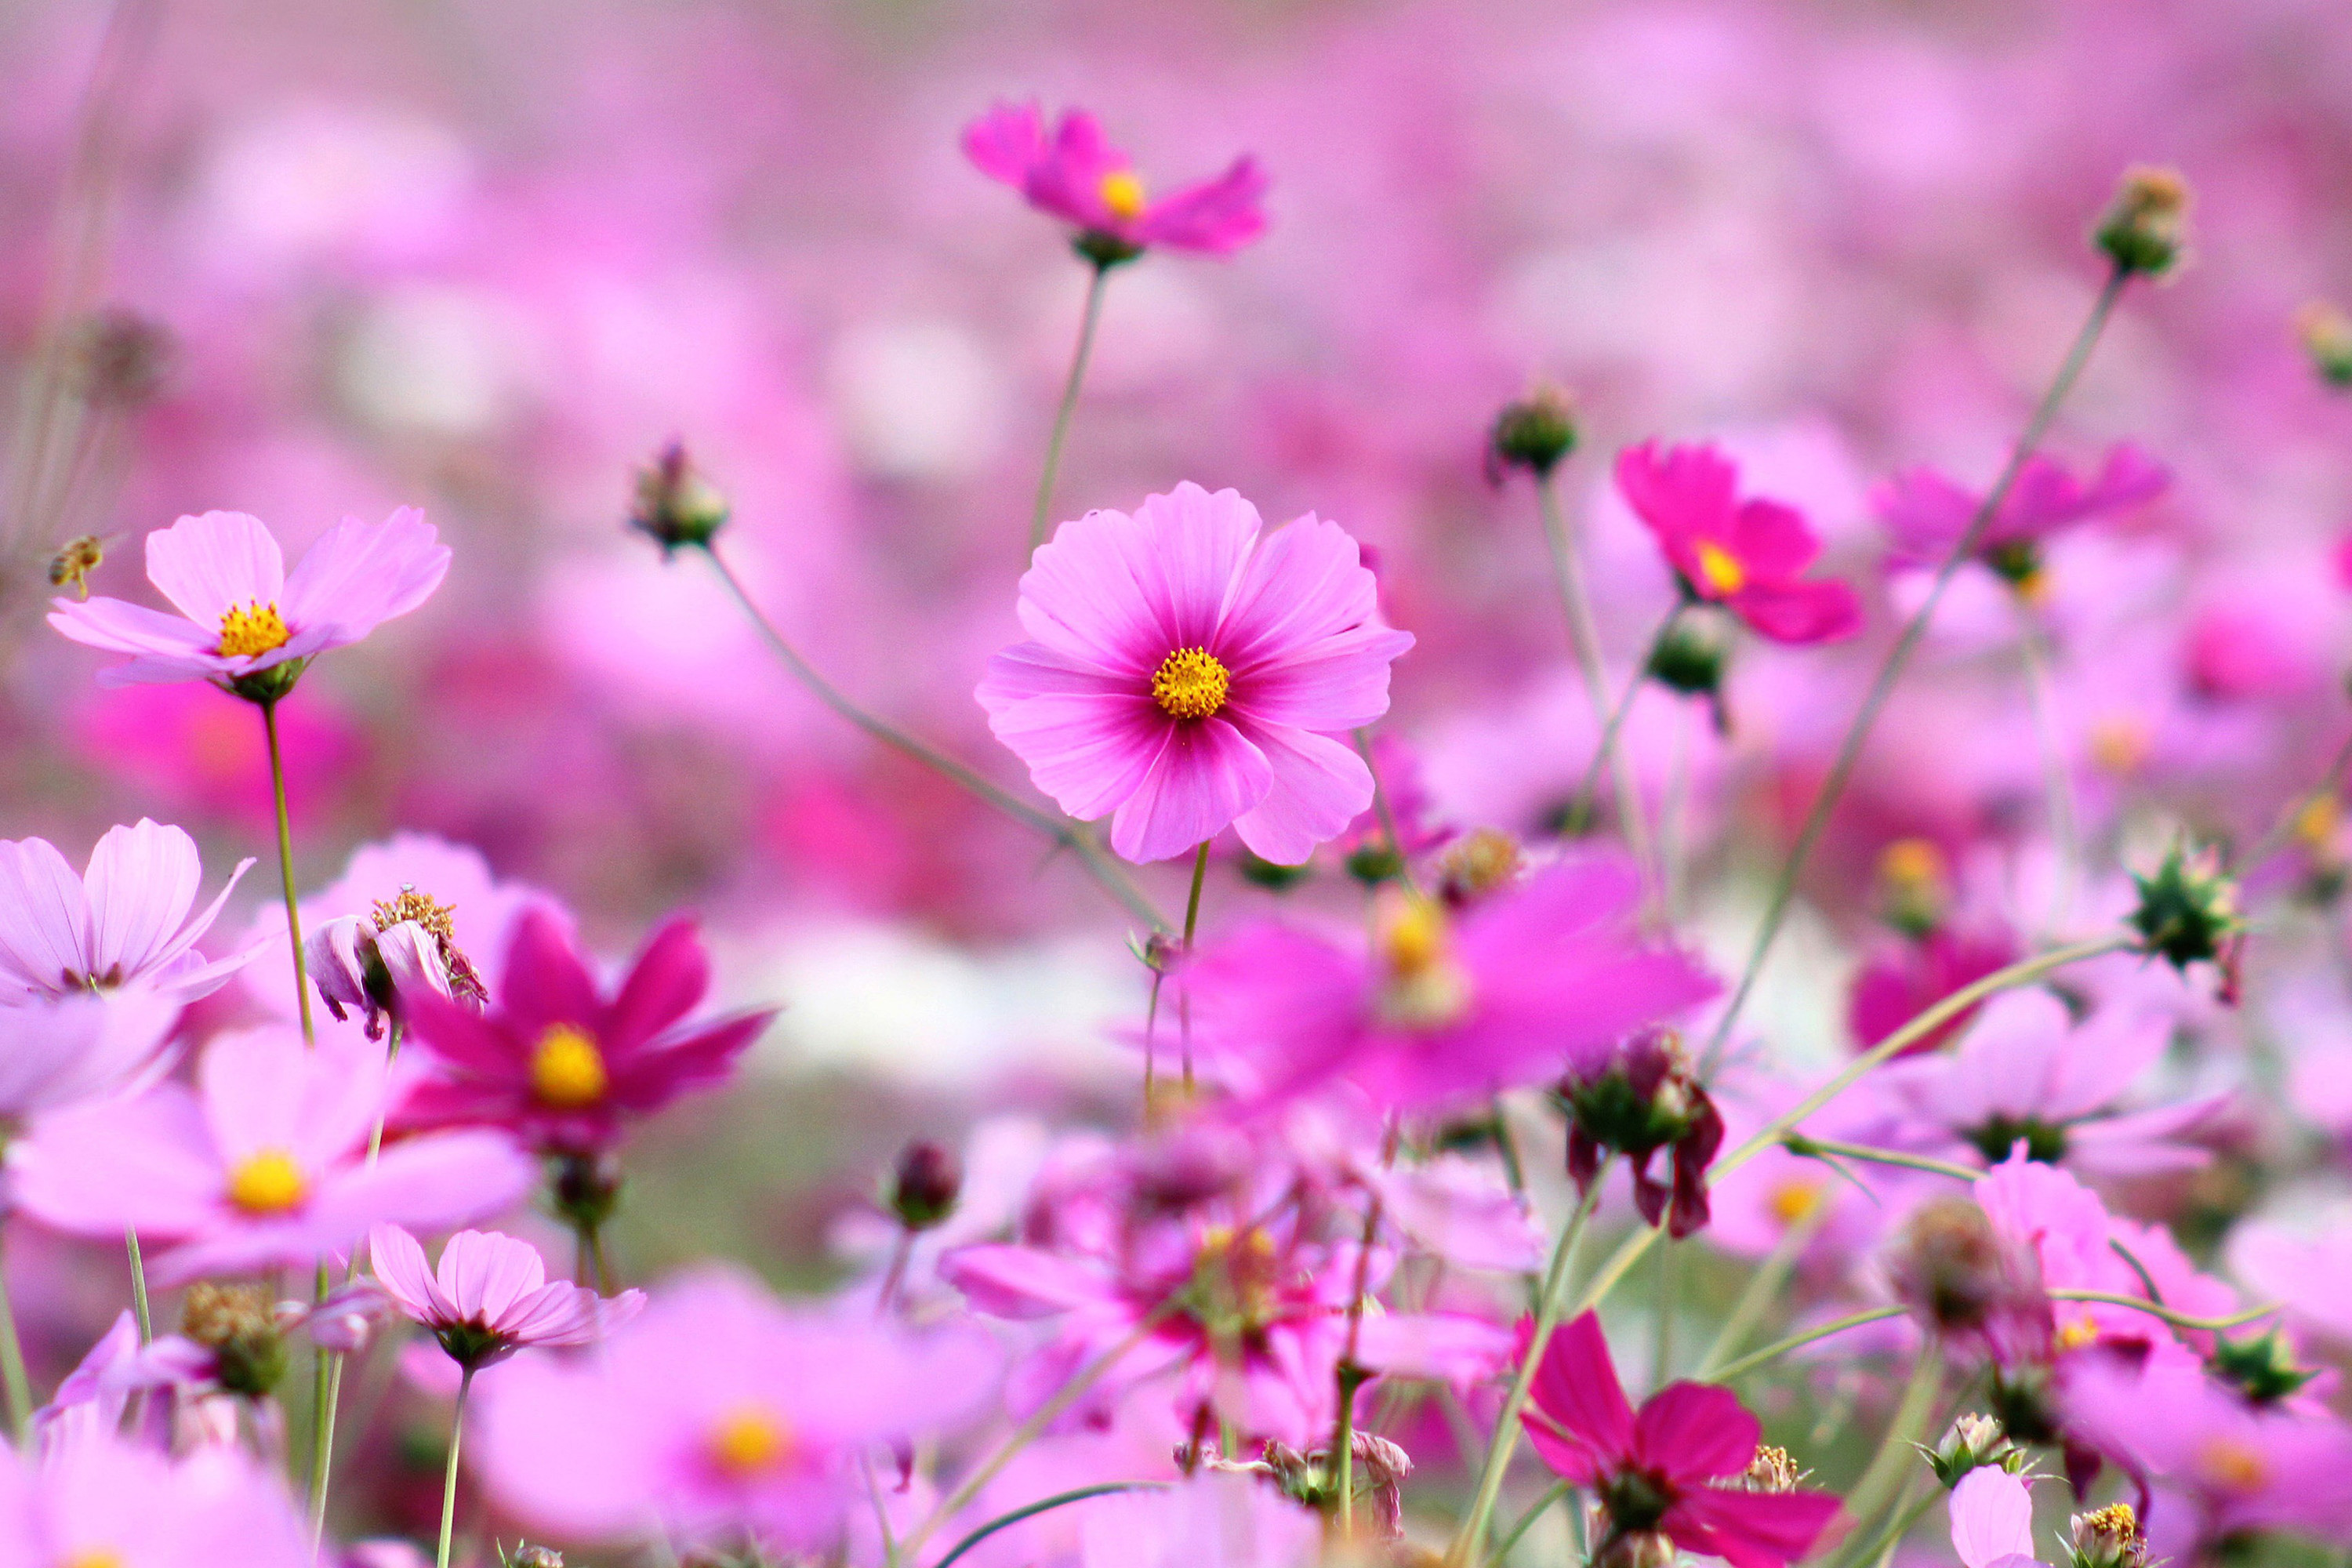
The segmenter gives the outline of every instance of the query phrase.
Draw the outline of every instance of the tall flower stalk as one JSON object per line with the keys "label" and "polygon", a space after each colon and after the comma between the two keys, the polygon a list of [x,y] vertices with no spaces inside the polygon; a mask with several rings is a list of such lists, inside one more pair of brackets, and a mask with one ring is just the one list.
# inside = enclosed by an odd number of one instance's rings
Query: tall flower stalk
{"label": "tall flower stalk", "polygon": [[1065,446],[1092,351],[1111,262],[1096,259],[1089,275],[1081,325],[1049,437],[1038,484],[1027,546],[1033,553],[1046,537],[1055,488]]}

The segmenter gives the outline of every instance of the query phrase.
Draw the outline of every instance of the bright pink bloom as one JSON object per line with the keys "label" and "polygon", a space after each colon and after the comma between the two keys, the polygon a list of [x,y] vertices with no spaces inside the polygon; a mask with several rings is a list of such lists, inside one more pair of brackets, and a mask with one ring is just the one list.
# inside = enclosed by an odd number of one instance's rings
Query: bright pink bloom
{"label": "bright pink bloom", "polygon": [[[93,689],[73,711],[73,740],[86,765],[121,782],[138,800],[152,801],[173,815],[233,823],[258,839],[273,831],[274,805],[265,733],[249,711],[187,683]],[[368,759],[367,737],[349,711],[325,696],[315,694],[310,701],[280,707],[277,717],[290,816],[297,835],[346,795],[350,783]]]}
{"label": "bright pink bloom", "polygon": [[[1736,1568],[1778,1568],[1807,1554],[1841,1506],[1834,1496],[1818,1491],[1759,1492],[1722,1485],[1741,1477],[1755,1458],[1761,1431],[1756,1420],[1727,1388],[1688,1382],[1675,1382],[1653,1395],[1636,1413],[1616,1375],[1596,1313],[1589,1311],[1551,1333],[1522,1416],[1531,1444],[1556,1473],[1595,1497],[1606,1512],[1612,1539],[1661,1531],[1685,1552],[1724,1558]],[[1526,1352],[1533,1324],[1521,1322],[1521,1354]]]}
{"label": "bright pink bloom", "polygon": [[[1868,1049],[1943,999],[2013,962],[2019,954],[2014,940],[2005,931],[1966,932],[1945,928],[1884,951],[1865,963],[1853,981],[1848,1006],[1848,1025],[1858,1048]],[[1971,1024],[1982,1007],[1980,1004],[1964,1010],[1905,1048],[1903,1057],[1936,1051]]]}
{"label": "bright pink bloom", "polygon": [[215,991],[252,956],[251,950],[213,962],[193,950],[253,859],[243,859],[211,904],[189,918],[203,876],[197,847],[184,831],[142,818],[136,826],[111,827],[94,847],[84,872],[78,877],[58,849],[46,839],[0,840],[0,1002],[138,985],[185,1001]]}
{"label": "bright pink bloom", "polygon": [[492,1010],[483,1015],[424,990],[411,999],[415,1037],[435,1058],[435,1070],[394,1116],[401,1128],[480,1125],[506,1128],[542,1150],[585,1153],[612,1145],[620,1136],[624,1118],[650,1114],[687,1091],[720,1083],[775,1013],[767,1008],[689,1026],[681,1022],[702,999],[709,984],[709,961],[690,920],[671,920],[650,936],[616,993],[607,998],[587,957],[573,948],[562,923],[545,909],[531,908],[516,922]]}
{"label": "bright pink bloom", "polygon": [[61,634],[89,646],[133,656],[129,663],[102,669],[98,679],[107,686],[197,679],[226,684],[360,640],[382,622],[414,610],[439,585],[451,556],[417,509],[403,508],[376,526],[348,517],[319,540],[289,574],[277,541],[260,521],[245,513],[217,511],[183,518],[146,537],[149,581],[181,612],[177,617],[114,598],[58,599],[48,620]]}
{"label": "bright pink bloom", "polygon": [[931,1436],[963,1418],[987,1392],[994,1371],[983,1347],[968,1332],[921,1341],[862,1320],[835,1321],[784,1309],[756,1286],[728,1273],[708,1272],[658,1289],[650,1306],[590,1357],[521,1359],[478,1389],[478,1444],[469,1444],[492,1498],[531,1529],[588,1541],[663,1533],[682,1548],[742,1546],[818,1556],[839,1539],[848,1506],[867,1507],[858,1458],[877,1442]]}
{"label": "bright pink bloom", "polygon": [[1230,253],[1264,232],[1262,201],[1268,183],[1253,158],[1239,157],[1223,174],[1152,201],[1125,153],[1108,143],[1095,118],[1081,110],[1066,111],[1049,137],[1040,108],[1034,101],[1020,105],[1000,103],[964,131],[961,146],[969,159],[988,176],[1019,189],[1034,206],[1076,226],[1087,237],[1099,237],[1131,253],[1156,245],[1220,255]]}
{"label": "bright pink bloom", "polygon": [[[2099,473],[2086,483],[2078,479],[2056,460],[2037,455],[2028,459],[2000,509],[1978,541],[1977,557],[2030,575],[2032,551],[2047,537],[2076,523],[2140,506],[2162,494],[2170,486],[2170,472],[2132,444],[2120,443],[2109,448]],[[1984,499],[1929,468],[1907,469],[1878,486],[1872,495],[1873,507],[1894,542],[1896,565],[1938,566],[1960,540]]]}
{"label": "bright pink bloom", "polygon": [[1433,903],[1403,898],[1383,908],[1370,950],[1270,921],[1241,930],[1205,951],[1191,976],[1202,1046],[1222,1057],[1244,1099],[1271,1103],[1349,1080],[1385,1109],[1411,1110],[1484,1099],[1501,1089],[1553,1079],[1570,1068],[1598,1068],[1615,1044],[1635,1029],[1665,1021],[1712,994],[1717,984],[1690,955],[1644,938],[1638,929],[1639,879],[1629,862],[1599,854],[1559,864],[1454,916]]}
{"label": "bright pink bloom", "polygon": [[607,1300],[592,1290],[562,1280],[548,1281],[541,1255],[529,1244],[495,1232],[461,1231],[446,1242],[436,1268],[428,1265],[423,1248],[413,1235],[397,1226],[377,1226],[370,1233],[370,1263],[380,1284],[404,1315],[431,1330],[453,1359],[472,1369],[493,1365],[526,1347],[578,1345],[592,1342],[640,1312],[646,1301],[644,1291],[631,1289]]}
{"label": "bright pink bloom", "polygon": [[1622,452],[1615,466],[1616,483],[1627,502],[1656,538],[1687,596],[1725,606],[1762,637],[1786,644],[1815,644],[1852,637],[1862,629],[1861,605],[1853,589],[1843,582],[1805,579],[1801,574],[1820,554],[1819,543],[1801,512],[1776,500],[1738,498],[1737,466],[1712,445],[1673,447],[1661,455],[1654,441]]}
{"label": "bright pink bloom", "polygon": [[198,1063],[195,1085],[166,1081],[137,1098],[43,1114],[7,1149],[6,1163],[23,1212],[58,1231],[116,1239],[134,1226],[143,1240],[169,1247],[151,1266],[166,1281],[283,1265],[305,1267],[347,1250],[374,1225],[393,1222],[436,1231],[496,1215],[520,1200],[536,1183],[538,1167],[509,1137],[490,1131],[451,1132],[388,1142],[372,1164],[364,1152],[385,1103],[387,1071],[382,1048],[325,1040],[310,1049],[293,1031],[274,1027],[219,1037]]}
{"label": "bright pink bloom", "polygon": [[2032,1507],[2025,1482],[1996,1466],[1979,1466],[1965,1474],[1951,1492],[1948,1507],[1952,1544],[1965,1568],[2042,1568],[2033,1554],[2032,1536]]}
{"label": "bright pink bloom", "polygon": [[317,1559],[299,1514],[278,1477],[235,1447],[206,1446],[177,1461],[153,1447],[120,1441],[110,1433],[89,1431],[57,1446],[36,1463],[0,1452],[0,1563],[9,1568],[311,1568]]}
{"label": "bright pink bloom", "polygon": [[1022,578],[1018,615],[1031,639],[996,653],[976,694],[995,734],[1027,764],[1037,786],[1081,821],[1112,816],[1111,847],[1130,861],[1157,861],[1188,851],[1233,825],[1252,851],[1275,863],[1299,864],[1372,803],[1372,777],[1344,735],[1388,710],[1390,666],[1414,640],[1380,622],[1375,581],[1346,531],[1309,514],[1265,537],[1258,510],[1232,489],[1212,494],[1189,482],[1145,500],[1134,515],[1099,510],[1061,528]]}
{"label": "bright pink bloom", "polygon": [[111,994],[27,998],[0,1005],[0,1118],[17,1118],[140,1088],[167,1068],[172,1055],[163,1049],[183,1009],[179,999],[133,986]]}

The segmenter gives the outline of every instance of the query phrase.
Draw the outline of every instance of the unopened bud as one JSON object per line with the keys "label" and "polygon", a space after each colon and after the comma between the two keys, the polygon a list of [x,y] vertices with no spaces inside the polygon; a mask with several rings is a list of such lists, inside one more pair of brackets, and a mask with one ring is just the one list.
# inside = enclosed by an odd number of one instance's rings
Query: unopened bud
{"label": "unopened bud", "polygon": [[190,1287],[183,1304],[182,1331],[188,1339],[214,1352],[215,1379],[227,1391],[257,1399],[270,1394],[286,1370],[287,1354],[269,1291],[260,1285],[200,1282]]}
{"label": "unopened bud", "polygon": [[561,1552],[553,1549],[526,1542],[520,1542],[510,1551],[502,1552],[501,1568],[564,1568],[564,1558]]}
{"label": "unopened bud", "polygon": [[2146,1568],[2147,1558],[2147,1544],[2133,1507],[2119,1501],[2086,1514],[2074,1515],[2070,1518],[2074,1568]]}
{"label": "unopened bud", "polygon": [[2245,928],[2237,912],[2235,884],[2221,869],[2218,854],[2210,848],[2191,853],[2176,844],[2152,876],[2133,875],[2140,900],[2127,922],[2141,934],[2141,952],[2166,959],[2179,970],[2199,961],[2223,962],[2230,952],[2230,943]]}
{"label": "unopened bud", "polygon": [[48,565],[48,581],[53,587],[62,587],[70,583],[81,598],[87,599],[89,591],[87,578],[103,563],[103,541],[96,535],[82,535],[68,541],[61,546]]}
{"label": "unopened bud", "polygon": [[1438,892],[1448,905],[1460,910],[1517,881],[1525,867],[1525,855],[1517,838],[1499,828],[1480,828],[1450,845],[1438,861]]}
{"label": "unopened bud", "polygon": [[1497,478],[1509,468],[1524,468],[1540,479],[1549,475],[1573,449],[1579,437],[1573,410],[1566,393],[1549,384],[1539,385],[1524,398],[1507,405],[1499,414],[1490,434],[1487,467],[1490,475]]}
{"label": "unopened bud", "polygon": [[2294,321],[2301,342],[2321,379],[2338,388],[2352,387],[2352,318],[2332,301],[2315,300],[2301,308]]}
{"label": "unopened bud", "polygon": [[1922,1450],[1941,1484],[1949,1489],[1972,1469],[1987,1466],[1996,1466],[2013,1474],[2021,1469],[2028,1457],[2025,1451],[2011,1440],[2000,1421],[1990,1415],[1971,1413],[1960,1415],[1933,1450]]}
{"label": "unopened bud", "polygon": [[1969,1198],[1948,1194],[1931,1199],[1915,1210],[1895,1239],[1889,1268],[1895,1294],[1935,1330],[1945,1334],[1983,1331],[1995,1326],[1997,1319],[2034,1300],[2034,1293],[2021,1281],[2019,1263],[1995,1230],[1981,1206]]}
{"label": "unopened bud", "polygon": [[929,1229],[942,1223],[952,1214],[959,1197],[962,1173],[955,1154],[938,1143],[919,1140],[909,1143],[900,1154],[890,1178],[887,1204],[890,1211],[909,1232]]}
{"label": "unopened bud", "polygon": [[661,450],[654,463],[637,474],[635,502],[630,520],[631,526],[655,540],[667,555],[683,547],[707,546],[729,520],[730,509],[726,500],[694,470],[682,442],[674,439]]}
{"label": "unopened bud", "polygon": [[2174,267],[2182,252],[2190,193],[2184,178],[2171,169],[2140,166],[2127,170],[2095,233],[2095,242],[2122,272],[2158,276]]}

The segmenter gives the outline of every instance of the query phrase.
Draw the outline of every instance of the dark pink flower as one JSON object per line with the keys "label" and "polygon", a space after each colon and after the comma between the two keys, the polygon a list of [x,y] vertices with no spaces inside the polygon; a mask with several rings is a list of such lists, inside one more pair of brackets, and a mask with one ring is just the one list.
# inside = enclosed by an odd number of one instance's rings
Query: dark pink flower
{"label": "dark pink flower", "polygon": [[[2122,442],[2109,448],[2099,473],[2085,483],[2055,460],[2039,455],[2029,458],[1976,546],[1976,556],[2016,581],[2030,581],[2041,542],[2073,524],[2140,506],[2162,494],[2170,486],[2170,472],[2131,444]],[[1896,565],[1937,566],[1958,542],[1984,499],[1935,470],[1922,467],[1902,472],[1878,486],[1872,496],[1874,509],[1893,540]]]}
{"label": "dark pink flower", "polygon": [[[1589,1311],[1550,1335],[1521,1418],[1535,1449],[1564,1479],[1593,1495],[1606,1514],[1611,1539],[1663,1533],[1684,1552],[1723,1558],[1736,1568],[1778,1568],[1807,1554],[1841,1506],[1833,1495],[1813,1490],[1755,1491],[1724,1484],[1740,1479],[1755,1458],[1760,1433],[1758,1423],[1728,1389],[1688,1382],[1671,1383],[1634,1411],[1618,1381],[1596,1314]],[[1532,1323],[1522,1321],[1522,1355],[1531,1336]],[[1595,1562],[1606,1556],[1606,1544],[1595,1547]]]}
{"label": "dark pink flower", "polygon": [[774,1015],[769,1008],[691,1026],[681,1025],[709,987],[709,961],[690,920],[672,920],[651,935],[617,992],[606,997],[586,956],[574,949],[556,917],[533,906],[516,923],[491,1010],[482,1015],[422,989],[410,999],[415,1039],[435,1058],[435,1069],[394,1117],[402,1128],[484,1124],[509,1129],[543,1150],[589,1153],[616,1142],[625,1119],[651,1113],[688,1090],[719,1083]]}
{"label": "dark pink flower", "polygon": [[1860,601],[1843,582],[1805,579],[1801,574],[1817,558],[1821,547],[1802,515],[1786,504],[1760,498],[1738,499],[1737,466],[1712,445],[1673,447],[1661,454],[1654,441],[1622,452],[1615,467],[1616,482],[1626,501],[1656,538],[1687,596],[1725,606],[1762,637],[1786,644],[1812,644],[1849,637],[1862,629]]}
{"label": "dark pink flower", "polygon": [[185,1002],[215,991],[253,955],[253,948],[215,962],[194,950],[253,860],[243,859],[211,903],[190,918],[203,874],[195,843],[184,831],[142,818],[137,825],[110,828],[94,846],[85,870],[78,876],[56,847],[45,839],[0,840],[0,1003],[138,985]]}
{"label": "dark pink flower", "polygon": [[[1867,962],[1853,981],[1848,1005],[1848,1025],[1858,1048],[1868,1049],[1943,999],[2013,962],[2019,954],[2014,939],[2002,930],[1971,933],[1941,928],[1889,948]],[[1969,1026],[1979,1014],[1980,1005],[1965,1009],[1906,1048],[1905,1057],[1935,1051]]]}
{"label": "dark pink flower", "polygon": [[358,641],[383,621],[414,610],[439,585],[451,556],[417,509],[403,508],[380,525],[348,517],[315,543],[289,574],[277,542],[261,521],[244,513],[217,511],[186,517],[146,537],[148,578],[180,612],[178,617],[113,598],[57,599],[48,622],[67,637],[132,658],[100,673],[102,686],[201,679],[225,685]]}
{"label": "dark pink flower", "polygon": [[961,142],[968,158],[987,175],[1021,190],[1032,205],[1078,226],[1083,239],[1110,240],[1101,254],[1118,260],[1156,244],[1222,256],[1257,237],[1265,226],[1261,203],[1268,183],[1254,160],[1244,155],[1215,179],[1186,186],[1155,202],[1125,153],[1108,143],[1095,118],[1082,110],[1067,110],[1049,134],[1038,104],[999,104],[966,129]]}
{"label": "dark pink flower", "polygon": [[1380,622],[1374,580],[1345,531],[1309,514],[1266,536],[1257,510],[1231,489],[1213,494],[1187,482],[1127,513],[1099,510],[1061,528],[1022,578],[1018,615],[1031,639],[994,654],[976,694],[995,734],[1028,765],[1036,785],[1078,820],[1112,816],[1111,847],[1123,858],[1143,863],[1182,854],[1233,825],[1250,849],[1268,861],[1297,865],[1372,804],[1372,777],[1344,735],[1388,710],[1390,666],[1413,641]]}
{"label": "dark pink flower", "polygon": [[630,1289],[608,1300],[590,1289],[562,1280],[548,1281],[539,1252],[528,1244],[499,1233],[462,1230],[446,1242],[436,1268],[429,1265],[416,1237],[396,1226],[378,1226],[370,1233],[370,1261],[379,1284],[403,1314],[431,1331],[452,1358],[471,1370],[498,1363],[526,1347],[578,1345],[592,1342],[643,1310],[645,1292]]}

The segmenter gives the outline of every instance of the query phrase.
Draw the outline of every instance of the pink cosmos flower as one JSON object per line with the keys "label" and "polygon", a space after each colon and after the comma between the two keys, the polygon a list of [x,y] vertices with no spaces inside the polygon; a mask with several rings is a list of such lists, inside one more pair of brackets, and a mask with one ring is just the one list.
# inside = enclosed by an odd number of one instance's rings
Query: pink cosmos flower
{"label": "pink cosmos flower", "polygon": [[1801,575],[1821,552],[1819,543],[1800,511],[1763,498],[1738,499],[1737,466],[1712,445],[1676,446],[1661,454],[1653,441],[1621,453],[1615,467],[1616,483],[1630,506],[1655,536],[1687,598],[1720,605],[1768,639],[1789,644],[1816,644],[1852,637],[1862,629],[1861,605],[1853,589],[1843,582],[1811,580]]}
{"label": "pink cosmos flower", "polygon": [[1265,222],[1261,205],[1268,183],[1253,158],[1239,157],[1223,174],[1152,201],[1126,153],[1108,143],[1095,118],[1082,110],[1066,110],[1049,136],[1040,108],[1034,101],[1020,105],[1000,103],[965,130],[961,146],[972,163],[991,177],[1020,190],[1034,206],[1078,226],[1082,242],[1097,241],[1097,259],[1123,260],[1155,244],[1220,256],[1230,253],[1262,234]]}
{"label": "pink cosmos flower", "polygon": [[183,1009],[179,999],[133,986],[105,995],[37,996],[0,1005],[0,1118],[13,1119],[140,1089],[169,1066],[173,1054],[163,1048]]}
{"label": "pink cosmos flower", "polygon": [[344,1251],[380,1222],[439,1230],[500,1213],[525,1196],[537,1180],[537,1166],[507,1135],[485,1131],[437,1134],[387,1143],[373,1164],[364,1152],[385,1102],[387,1071],[382,1049],[326,1039],[311,1049],[292,1030],[274,1027],[220,1036],[198,1063],[194,1085],[166,1081],[138,1097],[42,1114],[7,1151],[6,1163],[22,1211],[41,1223],[68,1233],[118,1240],[127,1227],[167,1249],[150,1263],[154,1276],[166,1281],[283,1265],[306,1266]]}
{"label": "pink cosmos flower", "polygon": [[152,1447],[117,1440],[110,1433],[92,1431],[56,1447],[36,1463],[0,1452],[0,1562],[11,1568],[311,1568],[315,1555],[294,1504],[277,1476],[236,1448],[206,1446],[177,1460]]}
{"label": "pink cosmos flower", "polygon": [[515,923],[494,1008],[483,1015],[423,989],[410,999],[415,1039],[432,1054],[435,1069],[394,1115],[402,1129],[481,1125],[506,1128],[541,1150],[590,1153],[617,1142],[625,1117],[647,1115],[687,1091],[723,1081],[742,1051],[763,1031],[776,1010],[763,1009],[691,1026],[681,1024],[709,987],[709,963],[690,920],[673,920],[653,932],[616,992],[606,996],[587,957],[573,948],[562,923],[544,909],[531,908]]}
{"label": "pink cosmos flower", "polygon": [[439,585],[451,557],[418,509],[403,508],[376,526],[348,517],[317,542],[289,574],[277,542],[261,521],[245,513],[217,511],[183,518],[146,537],[149,581],[181,612],[177,617],[114,598],[56,599],[48,622],[65,636],[88,646],[132,656],[130,662],[100,671],[100,683],[109,686],[199,679],[226,686],[360,640],[382,622],[414,610]]}
{"label": "pink cosmos flower", "polygon": [[[2084,521],[2124,511],[2158,498],[2170,486],[2170,472],[2130,443],[2111,446],[2098,473],[2085,483],[2055,460],[2038,455],[2029,458],[1977,544],[1978,557],[2017,581],[2029,581],[2038,563],[2038,545],[2051,535]],[[1932,567],[1941,563],[1963,535],[1984,498],[1929,468],[1906,469],[1875,488],[1872,504],[1894,542],[1896,565]]]}
{"label": "pink cosmos flower", "polygon": [[976,694],[995,734],[1028,765],[1034,784],[1079,820],[1112,816],[1111,847],[1130,861],[1158,861],[1190,850],[1233,825],[1252,852],[1278,864],[1299,864],[1372,803],[1371,775],[1342,734],[1377,721],[1388,709],[1389,666],[1414,639],[1380,623],[1374,579],[1347,532],[1309,514],[1265,537],[1257,510],[1230,489],[1213,495],[1190,482],[1147,499],[1133,515],[1100,510],[1066,526],[1037,552],[1021,584],[1018,615],[1031,639],[996,653]]}
{"label": "pink cosmos flower", "polygon": [[[1549,1336],[1522,1418],[1531,1444],[1556,1473],[1595,1497],[1607,1514],[1609,1537],[1592,1553],[1601,1561],[1611,1542],[1661,1533],[1684,1552],[1723,1558],[1736,1568],[1779,1568],[1807,1554],[1841,1506],[1834,1496],[1818,1491],[1761,1492],[1723,1485],[1742,1477],[1756,1456],[1760,1432],[1758,1423],[1728,1389],[1688,1382],[1671,1383],[1634,1411],[1615,1373],[1596,1313],[1588,1311]],[[1532,1336],[1532,1321],[1522,1321],[1521,1355]]]}
{"label": "pink cosmos flower", "polygon": [[2043,1568],[2033,1553],[2032,1536],[2032,1509],[2026,1483],[1997,1466],[1979,1466],[1964,1475],[1951,1491],[1948,1506],[1951,1539],[1964,1568]]}
{"label": "pink cosmos flower", "polygon": [[99,840],[79,878],[54,845],[38,837],[0,842],[0,1002],[109,990],[134,984],[184,1002],[213,992],[253,956],[252,949],[213,962],[193,950],[254,859],[243,859],[213,901],[191,920],[190,911],[203,879],[197,847],[185,832],[142,818],[136,826],[112,827]]}
{"label": "pink cosmos flower", "polygon": [[[2004,931],[1965,931],[1941,928],[1885,951],[1869,961],[1856,975],[1848,1003],[1848,1024],[1858,1049],[1868,1049],[1937,1003],[2013,962],[2019,954],[2014,939]],[[1906,1047],[1903,1056],[1921,1055],[1939,1048],[1969,1026],[1982,1006],[1969,1007]]]}
{"label": "pink cosmos flower", "polygon": [[1205,951],[1191,973],[1198,1030],[1245,1100],[1270,1105],[1346,1079],[1384,1109],[1418,1109],[1486,1097],[1499,1089],[1555,1079],[1565,1069],[1599,1068],[1612,1047],[1633,1030],[1666,1020],[1713,994],[1717,984],[1690,955],[1645,939],[1638,930],[1639,877],[1622,858],[1598,854],[1557,864],[1454,916],[1432,901],[1400,897],[1382,907],[1370,949],[1270,922],[1242,930]]}
{"label": "pink cosmos flower", "polygon": [[404,1316],[430,1329],[451,1357],[471,1371],[497,1363],[530,1346],[566,1346],[591,1343],[637,1314],[646,1303],[644,1291],[631,1289],[607,1300],[590,1289],[561,1280],[548,1281],[540,1253],[528,1244],[497,1233],[462,1230],[446,1242],[436,1268],[428,1266],[423,1248],[413,1235],[397,1226],[377,1226],[370,1233],[370,1263],[380,1284]]}

